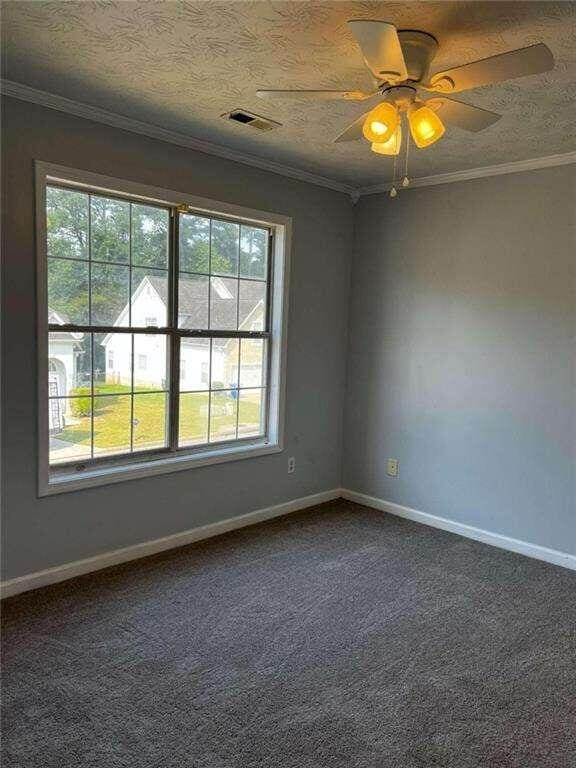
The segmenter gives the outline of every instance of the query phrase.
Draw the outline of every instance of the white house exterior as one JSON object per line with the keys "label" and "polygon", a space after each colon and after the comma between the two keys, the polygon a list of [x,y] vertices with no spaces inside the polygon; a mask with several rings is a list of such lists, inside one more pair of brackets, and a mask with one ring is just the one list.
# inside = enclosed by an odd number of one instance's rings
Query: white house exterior
{"label": "white house exterior", "polygon": [[[84,337],[84,333],[51,332],[49,349],[48,382],[49,396],[61,398],[69,395],[73,389],[82,383],[78,379],[78,362],[81,351],[80,343]],[[50,430],[54,431],[62,428],[64,415],[68,409],[66,400],[53,401],[53,406],[50,411]],[[64,318],[53,310],[49,309],[49,323],[61,325],[65,323]]]}
{"label": "white house exterior", "polygon": [[[134,386],[138,388],[167,389],[167,336],[163,334],[134,334]],[[167,291],[165,279],[152,276],[145,276],[135,290],[132,299],[132,325],[149,327],[165,325],[167,316]],[[206,390],[209,386],[210,364],[210,344],[208,340],[197,338],[186,338],[181,340],[180,374],[180,387],[182,391]],[[101,343],[105,350],[105,372],[96,372],[96,377],[110,383],[131,384],[132,369],[132,334],[108,333]],[[189,327],[202,327],[206,310],[205,286],[200,282],[180,278],[179,312],[180,322]],[[230,361],[234,369],[234,375],[227,374],[228,363],[232,350],[237,350],[236,340],[222,340],[221,344],[214,342],[212,353],[212,382],[226,389],[237,387],[237,358]],[[261,284],[256,283],[253,295],[247,295],[240,303],[240,328],[262,328],[264,303],[260,296]],[[226,286],[225,281],[217,278],[213,284],[219,301],[225,304],[228,300],[235,305],[236,299]],[[128,325],[129,309],[127,304],[113,325],[122,327]],[[259,377],[255,375],[255,386],[259,386]],[[251,284],[247,283],[249,291]]]}

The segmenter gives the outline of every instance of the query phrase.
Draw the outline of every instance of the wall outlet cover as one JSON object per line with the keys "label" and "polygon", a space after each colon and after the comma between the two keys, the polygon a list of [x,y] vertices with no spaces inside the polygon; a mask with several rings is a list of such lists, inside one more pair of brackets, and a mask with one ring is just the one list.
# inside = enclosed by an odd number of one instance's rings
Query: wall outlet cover
{"label": "wall outlet cover", "polygon": [[399,464],[397,459],[389,458],[387,461],[387,475],[393,477],[397,477],[398,473],[398,466]]}

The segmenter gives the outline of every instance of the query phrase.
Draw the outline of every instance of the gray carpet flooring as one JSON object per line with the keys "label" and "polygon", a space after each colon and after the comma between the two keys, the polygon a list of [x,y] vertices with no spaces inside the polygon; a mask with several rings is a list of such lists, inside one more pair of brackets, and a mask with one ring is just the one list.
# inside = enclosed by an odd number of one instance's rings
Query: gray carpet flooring
{"label": "gray carpet flooring", "polygon": [[343,501],[338,502],[5,601],[3,612],[3,749],[6,768],[572,768],[576,765],[576,573],[519,556]]}

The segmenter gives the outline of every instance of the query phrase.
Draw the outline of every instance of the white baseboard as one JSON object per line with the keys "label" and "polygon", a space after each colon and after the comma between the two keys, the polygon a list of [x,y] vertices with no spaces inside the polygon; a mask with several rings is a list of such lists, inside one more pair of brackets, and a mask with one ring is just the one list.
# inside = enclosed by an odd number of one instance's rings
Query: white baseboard
{"label": "white baseboard", "polygon": [[111,551],[89,558],[11,579],[0,583],[0,597],[4,598],[66,580],[105,568],[185,545],[329,501],[341,498],[430,526],[451,532],[507,550],[571,569],[576,571],[576,556],[450,520],[351,490],[335,488],[235,517],[143,543]]}
{"label": "white baseboard", "polygon": [[215,536],[230,531],[238,529],[339,498],[341,494],[341,490],[337,488],[297,499],[211,524],[206,525],[168,536],[104,553],[96,556],[29,574],[9,580],[0,583],[0,597],[4,598],[59,582],[115,565],[137,559]]}
{"label": "white baseboard", "polygon": [[341,489],[342,498],[410,520],[447,531],[497,547],[571,569],[576,571],[576,556],[565,552],[552,549],[447,519],[348,489]]}

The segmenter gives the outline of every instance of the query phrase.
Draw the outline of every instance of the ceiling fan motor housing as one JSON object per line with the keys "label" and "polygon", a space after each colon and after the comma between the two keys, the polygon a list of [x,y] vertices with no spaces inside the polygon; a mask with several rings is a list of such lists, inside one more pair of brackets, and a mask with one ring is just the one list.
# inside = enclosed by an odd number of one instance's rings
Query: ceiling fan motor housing
{"label": "ceiling fan motor housing", "polygon": [[438,49],[438,41],[431,35],[425,32],[414,30],[399,30],[398,34],[408,73],[408,79],[417,82],[421,82],[426,80],[432,60],[434,59]]}
{"label": "ceiling fan motor housing", "polygon": [[407,85],[402,85],[398,86],[392,86],[385,89],[383,93],[387,101],[391,101],[395,103],[398,108],[403,111],[409,110],[416,100],[417,92],[414,87]]}

